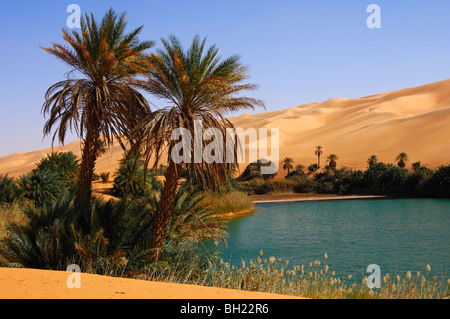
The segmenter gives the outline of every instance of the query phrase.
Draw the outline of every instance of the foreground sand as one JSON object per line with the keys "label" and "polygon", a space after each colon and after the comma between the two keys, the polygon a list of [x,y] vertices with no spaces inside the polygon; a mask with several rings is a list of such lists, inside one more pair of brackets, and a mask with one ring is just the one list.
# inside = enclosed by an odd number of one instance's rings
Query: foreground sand
{"label": "foreground sand", "polygon": [[[280,138],[280,159],[291,156],[297,164],[309,165],[318,161],[314,153],[316,145],[322,145],[324,149],[321,165],[329,154],[334,153],[339,156],[338,167],[346,167],[356,169],[365,169],[367,158],[373,154],[377,155],[380,161],[392,163],[399,152],[406,152],[410,158],[408,165],[419,160],[424,165],[433,168],[449,162],[448,154],[450,134],[450,79],[425,85],[353,99],[335,98],[322,102],[308,104],[273,112],[265,112],[257,114],[245,114],[229,118],[237,128],[279,128]],[[35,163],[53,149],[48,148],[42,150],[8,155],[0,158],[0,173],[16,176],[26,173],[35,167]],[[96,167],[97,172],[109,171],[113,173],[122,154],[121,148],[117,146],[97,160]],[[63,147],[55,147],[57,151],[71,151],[80,157],[80,143],[76,141]],[[284,176],[286,172],[280,168],[280,175]],[[246,167],[242,164],[241,171]]]}
{"label": "foreground sand", "polygon": [[245,291],[190,285],[147,281],[143,280],[119,278],[89,274],[80,274],[81,288],[67,288],[67,279],[70,274],[64,271],[55,271],[31,269],[0,268],[0,299],[282,299],[295,297],[276,294]]}

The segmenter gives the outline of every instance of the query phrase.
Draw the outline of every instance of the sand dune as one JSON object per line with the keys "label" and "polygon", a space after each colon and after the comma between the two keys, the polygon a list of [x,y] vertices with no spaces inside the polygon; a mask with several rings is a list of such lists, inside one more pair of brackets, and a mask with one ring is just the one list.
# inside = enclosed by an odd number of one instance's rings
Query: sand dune
{"label": "sand dune", "polygon": [[[314,153],[315,145],[322,145],[324,149],[324,158],[333,152],[339,156],[338,166],[364,170],[368,156],[376,154],[380,160],[386,162],[394,162],[396,155],[400,152],[408,152],[410,163],[420,160],[424,166],[434,167],[449,162],[450,154],[450,79],[425,85],[353,99],[333,98],[323,102],[313,103],[278,111],[255,114],[245,114],[230,118],[236,127],[249,128],[257,128],[263,127],[280,129],[280,159],[288,156],[293,158],[296,163],[301,163],[307,166],[317,161]],[[40,158],[53,150],[49,148],[32,152],[11,154],[0,158],[0,173],[16,176],[29,172]],[[121,148],[116,146],[97,161],[97,172],[114,171],[122,154]],[[80,142],[74,142],[62,147],[55,147],[54,151],[69,150],[80,156]]]}

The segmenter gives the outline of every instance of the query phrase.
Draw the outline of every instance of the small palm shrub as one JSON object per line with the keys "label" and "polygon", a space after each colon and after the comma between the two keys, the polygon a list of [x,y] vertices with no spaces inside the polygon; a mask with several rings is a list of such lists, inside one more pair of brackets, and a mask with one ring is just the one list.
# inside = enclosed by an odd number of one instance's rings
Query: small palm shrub
{"label": "small palm shrub", "polygon": [[108,172],[102,172],[100,173],[100,177],[102,181],[103,182],[109,182],[110,173]]}
{"label": "small palm shrub", "polygon": [[5,176],[1,175],[0,176],[0,204],[3,203],[12,203],[18,196],[19,198],[19,190],[15,183],[14,178],[10,177],[9,178],[7,173]]}
{"label": "small palm shrub", "polygon": [[119,163],[120,165],[115,174],[113,192],[116,197],[135,196],[142,196],[145,192],[150,190],[159,191],[162,189],[162,183],[157,177],[157,173],[153,170],[144,170],[145,164],[141,154],[139,153],[129,151],[124,154],[123,157]]}
{"label": "small palm shrub", "polygon": [[41,206],[51,204],[62,197],[68,191],[74,187],[74,184],[63,179],[59,173],[51,170],[44,169],[40,170],[35,170],[18,178],[17,184],[22,196],[33,201],[36,205]]}
{"label": "small palm shrub", "polygon": [[79,161],[76,155],[71,152],[53,152],[40,160],[36,165],[36,171],[51,171],[56,172],[63,178],[67,181],[75,181],[78,176],[80,170],[80,166]]}

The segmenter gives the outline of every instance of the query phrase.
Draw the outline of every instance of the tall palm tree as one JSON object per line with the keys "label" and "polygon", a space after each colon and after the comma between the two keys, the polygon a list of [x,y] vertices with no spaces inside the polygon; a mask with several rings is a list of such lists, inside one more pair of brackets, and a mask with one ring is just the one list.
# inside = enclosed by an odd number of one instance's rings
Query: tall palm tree
{"label": "tall palm tree", "polygon": [[[80,173],[76,188],[75,207],[77,212],[85,210],[89,204],[92,196],[92,180],[96,160],[99,155],[100,137],[110,147],[116,138],[124,148],[124,138],[132,140],[129,133],[145,115],[150,112],[146,98],[136,90],[134,77],[144,71],[144,66],[149,56],[143,52],[155,45],[150,41],[139,42],[138,36],[142,29],[142,25],[129,33],[125,33],[126,21],[125,13],[118,16],[111,8],[98,25],[92,14],[81,19],[81,32],[63,30],[64,40],[68,45],[53,44],[49,47],[43,49],[68,65],[71,69],[66,79],[51,86],[46,93],[42,111],[48,119],[44,127],[44,135],[48,135],[54,126],[57,126],[51,143],[57,138],[63,145],[67,130],[73,130],[83,141]],[[75,73],[79,78],[71,78]]]}
{"label": "tall palm tree", "polygon": [[378,163],[378,159],[376,155],[372,155],[368,158],[367,163],[369,167],[372,167]]}
{"label": "tall palm tree", "polygon": [[292,158],[288,157],[287,157],[283,159],[283,169],[287,169],[288,171],[288,176],[290,173],[290,169],[293,169],[293,167],[292,163],[294,163],[294,160]]}
{"label": "tall palm tree", "polygon": [[406,164],[406,163],[408,160],[409,159],[407,154],[404,152],[402,152],[398,154],[396,158],[396,161],[398,161],[397,165],[402,168],[405,168]]}
{"label": "tall palm tree", "polygon": [[[195,176],[211,188],[215,188],[220,183],[225,183],[231,167],[236,167],[236,163],[227,164],[223,161],[210,163],[206,163],[203,158],[195,164],[193,147],[191,149],[191,161],[176,163],[172,160],[171,156],[175,141],[171,138],[174,130],[182,128],[187,130],[194,137],[195,120],[202,120],[203,132],[210,128],[219,129],[225,137],[227,128],[232,128],[233,124],[222,116],[226,112],[249,108],[253,109],[258,106],[264,106],[262,101],[247,97],[238,96],[240,92],[256,89],[256,85],[242,83],[248,76],[246,67],[241,64],[239,56],[235,55],[223,60],[219,54],[219,50],[215,45],[205,49],[206,38],[202,40],[197,34],[188,50],[184,50],[180,42],[175,36],[171,35],[168,40],[162,39],[163,49],[159,50],[150,59],[151,66],[148,71],[148,77],[140,84],[144,90],[168,103],[168,105],[150,114],[144,128],[143,150],[149,165],[150,159],[154,160],[154,167],[157,167],[159,161],[166,155],[168,165],[165,174],[165,179],[154,227],[154,234],[152,245],[154,253],[150,258],[155,259],[159,258],[161,248],[166,238],[170,217],[173,212],[176,192],[180,182],[181,169],[185,168],[189,176]],[[206,145],[205,141],[201,141],[202,146]]]}
{"label": "tall palm tree", "polygon": [[330,154],[327,158],[327,162],[330,164],[328,164],[332,170],[335,170],[336,168],[337,163],[335,162],[339,159],[338,156],[335,154]]}
{"label": "tall palm tree", "polygon": [[317,146],[316,147],[315,154],[318,158],[318,166],[320,169],[320,156],[322,155],[323,151],[323,147],[319,145]]}

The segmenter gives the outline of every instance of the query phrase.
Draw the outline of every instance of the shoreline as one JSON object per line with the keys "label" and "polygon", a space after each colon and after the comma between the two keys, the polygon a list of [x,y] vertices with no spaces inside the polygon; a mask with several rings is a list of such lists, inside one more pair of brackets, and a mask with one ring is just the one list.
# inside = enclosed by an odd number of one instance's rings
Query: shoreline
{"label": "shoreline", "polygon": [[323,201],[346,200],[371,199],[384,199],[389,197],[381,195],[345,195],[327,194],[305,193],[279,193],[281,194],[263,195],[254,195],[250,196],[254,204],[273,203],[299,202],[314,201]]}

